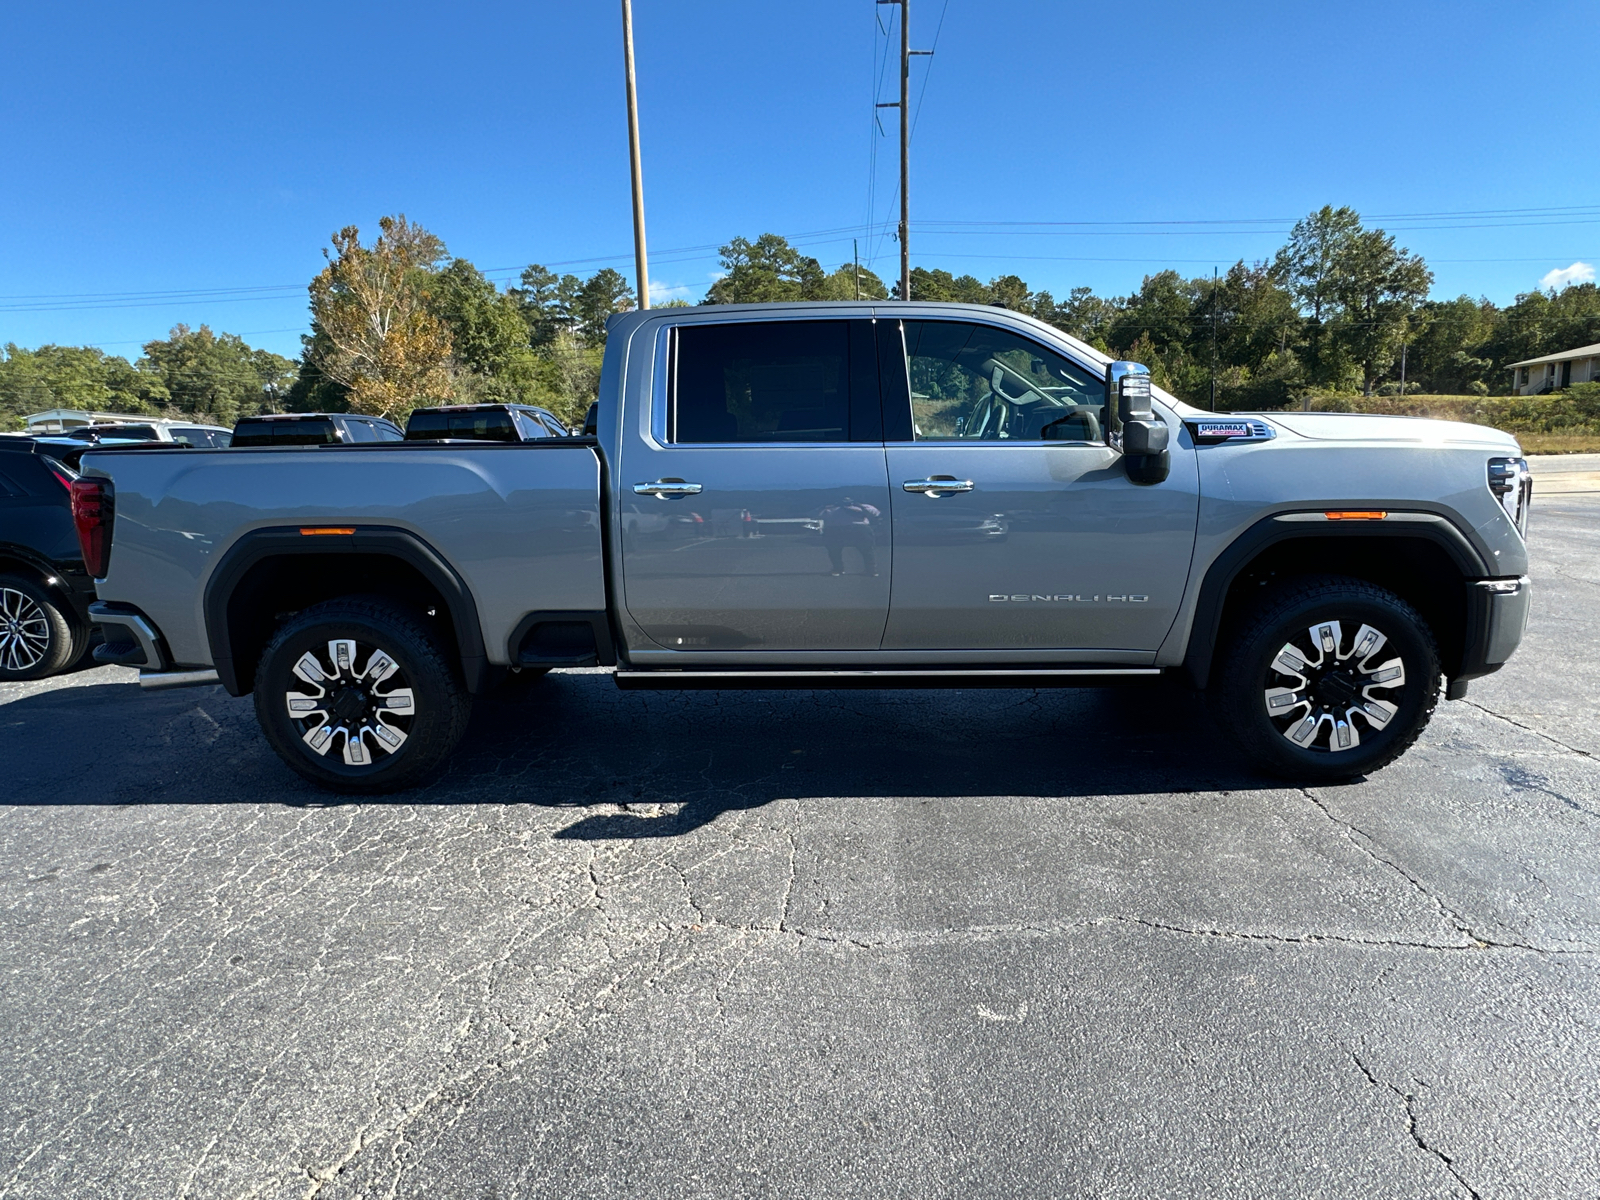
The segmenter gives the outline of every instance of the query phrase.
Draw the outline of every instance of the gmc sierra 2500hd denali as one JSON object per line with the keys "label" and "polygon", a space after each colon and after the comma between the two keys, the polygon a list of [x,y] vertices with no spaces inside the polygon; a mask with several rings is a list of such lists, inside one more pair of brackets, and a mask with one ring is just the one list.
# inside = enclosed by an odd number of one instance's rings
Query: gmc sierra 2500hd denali
{"label": "gmc sierra 2500hd denali", "polygon": [[265,736],[293,770],[329,788],[360,792],[403,788],[435,769],[460,739],[471,700],[514,668],[612,664],[621,688],[1080,686],[1180,674],[1213,694],[1228,728],[1264,768],[1307,781],[1345,778],[1382,767],[1417,739],[1437,701],[1506,662],[1521,638],[1530,601],[1524,538],[1532,486],[1515,440],[1488,428],[1416,419],[1309,413],[1209,415],[1151,389],[1149,375],[1017,313],[979,306],[857,303],[680,308],[629,313],[612,319],[597,403],[585,436],[504,444],[440,441],[214,451],[105,450],[88,453],[74,500],[111,660],[140,664],[147,687],[219,681],[233,695],[252,693]]}

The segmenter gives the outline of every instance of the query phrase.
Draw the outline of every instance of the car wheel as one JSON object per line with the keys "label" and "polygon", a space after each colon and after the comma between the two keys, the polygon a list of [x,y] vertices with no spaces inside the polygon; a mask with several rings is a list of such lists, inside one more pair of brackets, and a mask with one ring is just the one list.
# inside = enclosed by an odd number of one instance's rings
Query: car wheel
{"label": "car wheel", "polygon": [[17,681],[39,679],[59,672],[70,664],[82,638],[77,622],[47,588],[23,575],[0,575],[0,681]]}
{"label": "car wheel", "polygon": [[1431,629],[1415,609],[1388,590],[1350,578],[1319,578],[1298,581],[1267,595],[1228,640],[1216,687],[1224,721],[1253,760],[1274,774],[1307,783],[1335,782],[1370,773],[1393,761],[1415,742],[1435,710],[1440,684],[1439,656]]}
{"label": "car wheel", "polygon": [[261,657],[254,688],[256,714],[269,743],[292,769],[322,787],[347,793],[382,793],[413,786],[431,774],[460,742],[470,714],[470,699],[439,644],[418,616],[384,601],[357,597],[324,602],[295,615],[278,630]]}

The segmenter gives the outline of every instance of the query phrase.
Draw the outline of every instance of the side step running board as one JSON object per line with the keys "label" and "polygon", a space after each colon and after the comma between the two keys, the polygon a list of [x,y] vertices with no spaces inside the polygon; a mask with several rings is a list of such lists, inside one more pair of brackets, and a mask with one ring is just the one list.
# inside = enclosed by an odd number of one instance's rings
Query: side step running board
{"label": "side step running board", "polygon": [[620,668],[613,674],[617,688],[627,690],[700,689],[919,689],[1088,687],[1154,680],[1166,674],[1160,667],[1117,668],[1111,667],[1085,667],[1081,668],[865,669],[818,670],[748,670],[634,669]]}

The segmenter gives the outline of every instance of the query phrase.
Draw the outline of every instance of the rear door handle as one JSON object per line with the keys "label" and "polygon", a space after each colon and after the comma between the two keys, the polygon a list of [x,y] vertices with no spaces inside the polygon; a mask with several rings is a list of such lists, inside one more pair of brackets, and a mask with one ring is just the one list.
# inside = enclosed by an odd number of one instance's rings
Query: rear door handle
{"label": "rear door handle", "polygon": [[906,492],[919,493],[935,498],[947,493],[974,491],[974,483],[970,480],[960,480],[947,476],[941,476],[918,480],[905,481],[902,486]]}
{"label": "rear door handle", "polygon": [[703,491],[703,485],[673,478],[658,480],[652,483],[636,483],[633,488],[634,493],[640,495],[652,495],[660,499],[698,495]]}

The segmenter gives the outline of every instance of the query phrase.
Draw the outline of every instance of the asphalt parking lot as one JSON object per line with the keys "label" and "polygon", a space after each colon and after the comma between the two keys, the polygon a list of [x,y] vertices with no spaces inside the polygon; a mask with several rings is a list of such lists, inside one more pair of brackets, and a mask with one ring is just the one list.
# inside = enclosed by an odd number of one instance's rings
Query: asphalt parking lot
{"label": "asphalt parking lot", "polygon": [[468,745],[436,785],[383,803],[334,803],[283,768],[258,736],[250,705],[213,688],[140,695],[130,671],[106,667],[0,692],[0,1197],[512,1197],[554,1196],[1573,1197],[1600,1194],[1600,654],[1600,481],[1574,460],[1536,499],[1534,625],[1517,661],[1439,712],[1417,750],[1365,783],[1304,791],[1252,775],[1196,702],[1180,691],[619,694],[601,672],[568,672],[479,708]]}

